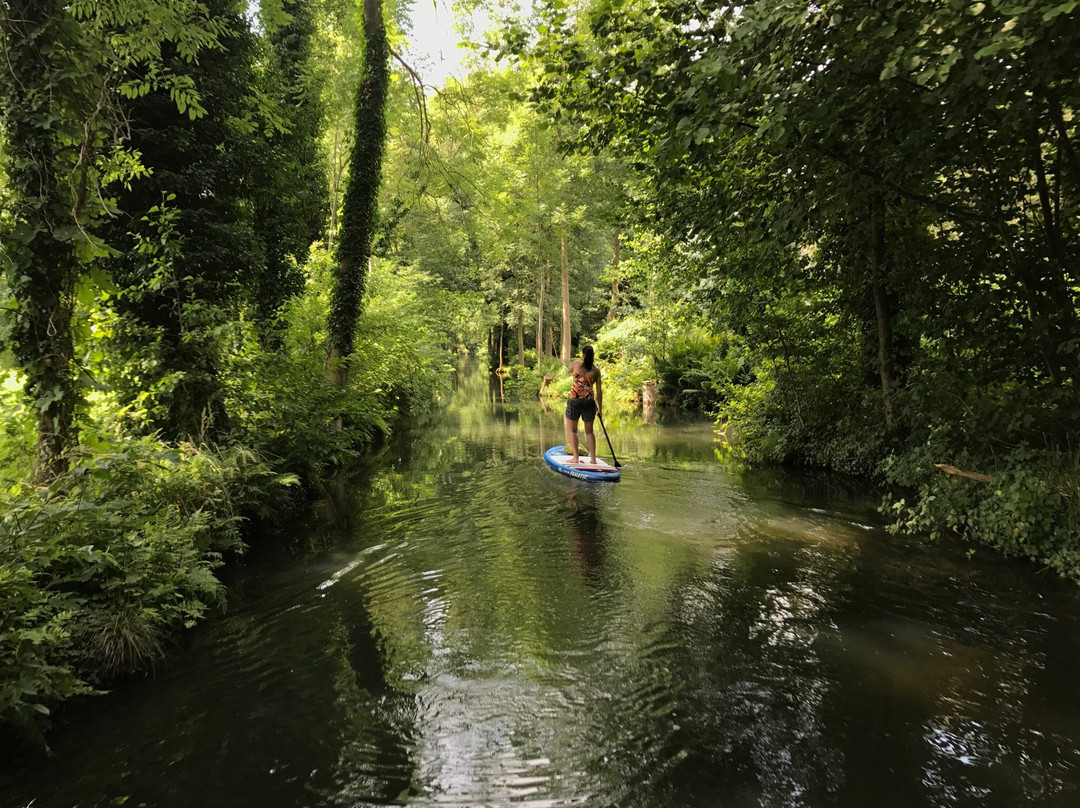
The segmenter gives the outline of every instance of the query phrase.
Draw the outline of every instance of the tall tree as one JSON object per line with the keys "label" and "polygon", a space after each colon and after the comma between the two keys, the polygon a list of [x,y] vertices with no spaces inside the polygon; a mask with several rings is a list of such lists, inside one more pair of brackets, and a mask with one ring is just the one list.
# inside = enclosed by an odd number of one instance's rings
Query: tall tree
{"label": "tall tree", "polygon": [[165,91],[150,92],[126,104],[132,144],[151,173],[117,192],[117,204],[123,212],[111,226],[110,243],[121,251],[113,272],[122,291],[118,302],[125,326],[116,345],[135,361],[115,384],[128,403],[146,401],[147,426],[174,440],[220,437],[228,428],[221,377],[221,328],[233,318],[241,283],[250,284],[256,277],[264,255],[254,233],[250,203],[259,134],[251,116],[252,66],[255,42],[239,0],[205,0],[209,11],[228,25],[224,46],[204,53],[196,63],[186,63],[178,47],[165,48],[166,62],[174,71],[188,76],[202,90],[206,114],[196,117],[180,112]]}
{"label": "tall tree", "polygon": [[0,73],[0,101],[15,229],[5,240],[10,249],[9,283],[17,305],[11,344],[26,376],[26,390],[38,407],[38,474],[44,478],[65,470],[64,450],[75,440],[72,431],[76,399],[71,324],[74,288],[79,272],[73,241],[61,228],[70,223],[71,198],[57,158],[61,149],[61,122],[73,111],[64,105],[64,76],[74,69],[70,56],[77,40],[74,22],[67,15],[64,1],[14,0],[0,4],[0,27],[5,67]]}
{"label": "tall tree", "polygon": [[11,341],[26,377],[26,389],[38,409],[38,473],[46,478],[65,469],[64,451],[77,440],[72,424],[79,397],[73,365],[72,300],[86,261],[102,253],[92,233],[95,221],[107,211],[100,185],[106,175],[126,180],[141,173],[137,155],[122,149],[127,124],[118,113],[119,99],[163,88],[173,104],[195,118],[203,113],[198,93],[189,79],[172,71],[162,60],[163,45],[168,42],[186,63],[217,44],[223,28],[197,0],[83,0],[74,3],[0,1],[0,37],[5,65],[0,84],[14,227],[5,237],[10,288],[17,302]]}
{"label": "tall tree", "polygon": [[561,310],[562,308],[560,358],[562,362],[568,364],[571,359],[571,328],[570,305],[570,285],[568,248],[567,244],[568,236],[564,229],[560,234],[561,287]]}
{"label": "tall tree", "polygon": [[357,319],[360,311],[368,265],[371,258],[386,131],[386,104],[389,82],[389,50],[383,18],[381,0],[364,0],[363,17],[366,41],[364,65],[355,99],[355,128],[348,183],[344,198],[329,322],[329,350],[328,363],[332,382],[343,386],[347,379],[347,362],[353,351]]}
{"label": "tall tree", "polygon": [[288,299],[302,292],[304,280],[300,267],[306,261],[310,245],[319,238],[325,227],[328,202],[325,163],[319,145],[322,122],[319,74],[311,65],[314,24],[310,0],[286,0],[282,5],[283,19],[263,21],[269,29],[270,65],[266,72],[271,95],[275,98],[284,131],[272,130],[258,159],[254,192],[254,227],[265,256],[265,264],[257,273],[254,293],[257,316],[263,325],[264,338],[273,343],[278,324],[278,310]]}

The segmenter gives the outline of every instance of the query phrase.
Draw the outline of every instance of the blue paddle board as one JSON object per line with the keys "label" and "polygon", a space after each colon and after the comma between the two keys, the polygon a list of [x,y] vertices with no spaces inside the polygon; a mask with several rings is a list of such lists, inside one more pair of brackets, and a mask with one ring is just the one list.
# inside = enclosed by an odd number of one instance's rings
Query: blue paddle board
{"label": "blue paddle board", "polygon": [[571,478],[593,482],[614,482],[619,480],[621,475],[617,468],[598,458],[595,464],[590,462],[587,454],[580,456],[577,463],[571,463],[571,455],[564,452],[564,446],[560,445],[551,448],[544,453],[544,460],[552,469]]}

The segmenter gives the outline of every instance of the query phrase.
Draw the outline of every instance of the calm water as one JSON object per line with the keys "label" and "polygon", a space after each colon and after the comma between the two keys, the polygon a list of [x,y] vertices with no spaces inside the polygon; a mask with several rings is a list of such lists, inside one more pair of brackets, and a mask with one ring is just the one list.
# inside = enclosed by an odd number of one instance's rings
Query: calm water
{"label": "calm water", "polygon": [[560,414],[531,403],[505,407],[492,403],[485,378],[471,375],[434,426],[389,448],[363,477],[341,486],[315,516],[253,553],[231,576],[231,611],[186,636],[169,667],[67,711],[50,736],[54,756],[6,754],[0,765],[0,805],[7,806],[425,806],[1074,806],[1080,803],[1080,597],[1074,589],[1021,564],[891,537],[880,528],[873,497],[834,481],[772,474],[738,477],[718,461],[708,423],[644,426],[627,417],[607,424],[625,469],[621,484],[578,484],[545,468],[540,450],[562,441]]}

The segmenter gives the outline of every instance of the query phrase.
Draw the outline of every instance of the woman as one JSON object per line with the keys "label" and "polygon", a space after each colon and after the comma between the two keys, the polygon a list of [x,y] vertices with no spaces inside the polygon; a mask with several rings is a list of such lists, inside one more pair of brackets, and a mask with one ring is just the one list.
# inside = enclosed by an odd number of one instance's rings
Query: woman
{"label": "woman", "polygon": [[597,462],[593,424],[595,417],[600,413],[602,404],[602,391],[600,370],[594,365],[594,349],[590,344],[582,347],[582,358],[574,360],[570,365],[569,370],[573,380],[565,411],[564,422],[568,446],[571,450],[572,458],[571,462],[579,462],[579,442],[577,423],[579,418],[583,419],[587,444],[592,464]]}

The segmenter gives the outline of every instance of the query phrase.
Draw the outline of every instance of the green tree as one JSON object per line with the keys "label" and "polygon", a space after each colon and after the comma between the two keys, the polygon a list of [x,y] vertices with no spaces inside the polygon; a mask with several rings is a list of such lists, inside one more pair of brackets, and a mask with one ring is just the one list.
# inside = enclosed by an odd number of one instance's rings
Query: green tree
{"label": "green tree", "polygon": [[[488,313],[487,326],[494,365],[499,365],[498,347],[516,342],[517,364],[525,363],[526,336],[531,337],[536,363],[561,352],[560,343],[585,327],[599,327],[597,287],[602,266],[609,260],[611,223],[617,216],[617,169],[614,162],[583,155],[562,155],[558,149],[560,133],[519,100],[529,78],[523,70],[478,70],[463,83],[452,81],[428,103],[430,131],[423,141],[413,127],[399,127],[391,142],[389,184],[394,202],[406,208],[397,227],[395,254],[419,262],[441,276],[449,289],[482,296]],[[569,297],[568,305],[561,305],[561,291]],[[568,327],[558,323],[568,317]]]}
{"label": "green tree", "polygon": [[53,223],[70,222],[70,199],[58,160],[62,145],[57,119],[67,112],[58,102],[59,90],[74,68],[68,53],[78,38],[74,22],[66,13],[63,3],[7,2],[2,7],[3,50],[7,66],[0,81],[8,178],[15,207],[13,231],[6,240],[13,263],[8,276],[17,307],[11,344],[27,378],[27,391],[38,408],[38,472],[49,477],[65,470],[64,450],[73,442],[73,416],[76,402],[71,325],[74,287],[79,271],[72,238]]}
{"label": "green tree", "polygon": [[188,76],[202,91],[206,114],[195,117],[182,113],[164,90],[152,91],[125,104],[126,114],[131,123],[130,143],[150,172],[117,191],[117,205],[122,213],[110,226],[110,244],[120,252],[112,271],[122,290],[117,302],[125,322],[116,347],[130,360],[123,374],[116,374],[113,382],[128,405],[142,400],[148,426],[172,440],[221,435],[228,427],[222,383],[222,334],[238,305],[240,285],[255,282],[266,255],[254,232],[251,198],[255,193],[253,173],[260,144],[250,95],[254,80],[252,69],[255,41],[237,0],[212,0],[206,4],[214,16],[228,23],[224,46],[202,54],[197,63],[186,63],[177,47],[165,49],[166,64],[176,73]]}
{"label": "green tree", "polygon": [[364,67],[356,93],[354,138],[347,188],[345,194],[329,324],[330,347],[328,361],[332,382],[344,386],[347,375],[347,361],[353,352],[356,324],[363,296],[365,277],[371,256],[386,131],[385,108],[389,82],[389,52],[380,0],[364,0],[363,20],[366,40]]}
{"label": "green tree", "polygon": [[16,305],[11,341],[26,378],[26,388],[38,411],[38,466],[41,476],[52,476],[67,468],[64,453],[76,440],[73,421],[79,397],[72,331],[75,292],[87,261],[102,252],[91,233],[93,222],[105,212],[100,185],[108,177],[129,178],[141,171],[135,156],[121,148],[126,130],[117,114],[118,99],[165,87],[173,103],[195,117],[202,113],[198,95],[190,81],[173,73],[161,60],[162,43],[171,43],[186,63],[217,43],[221,26],[194,0],[106,0],[102,2],[30,3],[15,0],[0,4],[0,37],[7,69],[0,81],[3,102],[3,125],[13,216],[5,239],[9,283]]}
{"label": "green tree", "polygon": [[256,279],[254,295],[257,314],[269,342],[274,342],[272,335],[280,329],[279,310],[286,301],[303,290],[304,278],[300,268],[307,259],[309,247],[325,230],[328,203],[326,169],[319,143],[322,127],[321,74],[312,63],[312,41],[315,35],[313,14],[309,0],[285,0],[280,18],[266,21],[270,50],[265,75],[271,96],[276,100],[285,131],[271,130],[257,162],[254,195],[254,227],[265,254],[265,266],[260,268]]}

